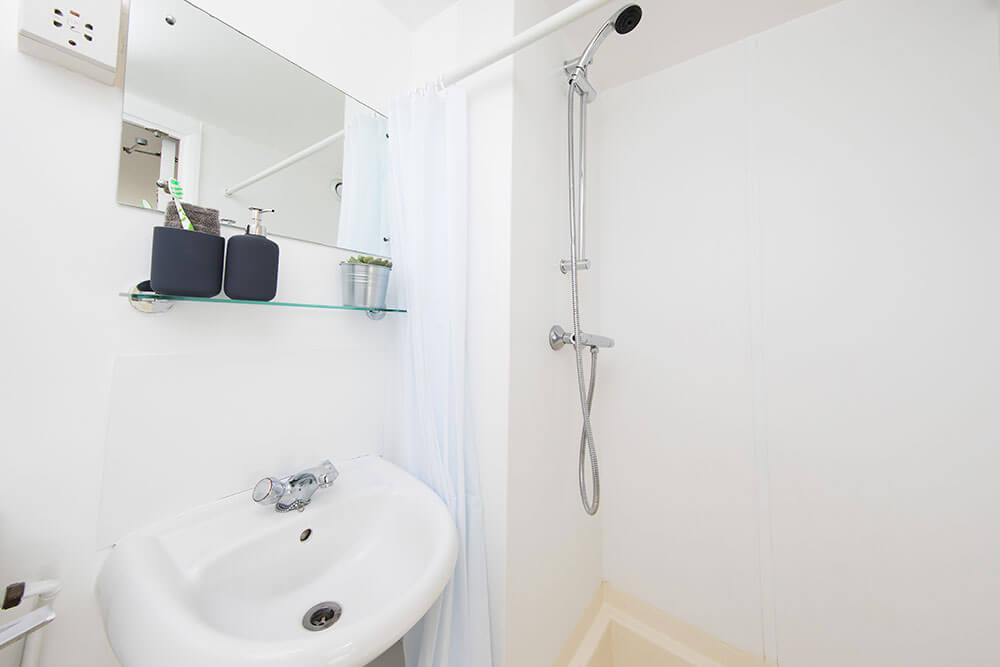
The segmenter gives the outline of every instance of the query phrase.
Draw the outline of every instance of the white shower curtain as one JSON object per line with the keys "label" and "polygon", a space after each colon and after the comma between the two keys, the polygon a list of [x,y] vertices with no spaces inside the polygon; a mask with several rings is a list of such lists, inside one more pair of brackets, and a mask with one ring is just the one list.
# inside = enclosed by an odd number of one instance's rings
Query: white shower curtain
{"label": "white shower curtain", "polygon": [[452,578],[438,602],[403,639],[407,667],[491,667],[491,653],[485,544],[476,450],[470,423],[467,374],[467,240],[468,216],[466,99],[463,90],[424,90],[393,101],[389,115],[389,164],[393,275],[398,297],[408,310],[401,325],[401,418],[398,441],[388,447],[392,458],[439,493],[455,520],[459,538],[458,561]]}
{"label": "white shower curtain", "polygon": [[345,131],[343,159],[343,185],[338,228],[337,245],[343,248],[349,248],[372,254],[389,255],[389,246],[383,239],[388,236],[385,196],[386,150],[386,132],[385,119],[367,110],[355,114],[347,124]]}

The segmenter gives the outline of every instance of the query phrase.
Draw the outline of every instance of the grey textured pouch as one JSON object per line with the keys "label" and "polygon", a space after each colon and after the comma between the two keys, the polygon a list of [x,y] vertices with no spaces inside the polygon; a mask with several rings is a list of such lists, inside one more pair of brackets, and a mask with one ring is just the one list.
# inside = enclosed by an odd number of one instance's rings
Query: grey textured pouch
{"label": "grey textured pouch", "polygon": [[[220,215],[217,209],[202,207],[182,202],[183,207],[195,230],[216,236],[220,235]],[[164,226],[175,228],[182,228],[174,202],[170,201],[167,205]]]}

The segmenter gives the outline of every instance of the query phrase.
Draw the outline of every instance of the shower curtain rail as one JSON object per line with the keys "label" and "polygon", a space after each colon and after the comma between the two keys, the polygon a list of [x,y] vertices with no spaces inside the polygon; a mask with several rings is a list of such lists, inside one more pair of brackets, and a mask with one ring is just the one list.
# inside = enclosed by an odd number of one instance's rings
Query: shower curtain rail
{"label": "shower curtain rail", "polygon": [[225,196],[230,197],[237,192],[253,184],[285,169],[320,151],[341,139],[345,133],[343,129],[338,132],[288,157],[239,183],[224,190]]}
{"label": "shower curtain rail", "polygon": [[471,61],[467,65],[455,69],[439,78],[443,86],[449,86],[480,71],[528,46],[585,15],[609,3],[611,0],[578,0],[578,1],[516,35],[504,46],[494,49]]}
{"label": "shower curtain rail", "polygon": [[[609,3],[612,0],[579,0],[573,4],[516,35],[504,45],[487,52],[463,66],[442,75],[436,82],[440,82],[443,86],[449,86],[486,68],[528,46],[585,15]],[[296,163],[325,148],[343,137],[344,130],[334,134],[304,149],[230,188],[224,191],[227,197]]]}

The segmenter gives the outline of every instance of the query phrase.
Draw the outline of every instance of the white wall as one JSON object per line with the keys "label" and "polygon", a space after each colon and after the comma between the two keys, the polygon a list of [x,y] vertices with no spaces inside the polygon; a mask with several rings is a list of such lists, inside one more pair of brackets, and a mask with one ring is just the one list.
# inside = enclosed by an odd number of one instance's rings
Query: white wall
{"label": "white wall", "polygon": [[1000,392],[1000,358],[996,353],[1000,319],[993,305],[1000,274],[993,251],[999,246],[1000,98],[996,4],[975,0],[851,3],[761,41],[754,57],[760,114],[756,124],[765,356],[763,380],[767,401],[779,655],[786,664],[994,665],[995,600],[1000,593],[1000,574],[994,565],[1000,555],[1000,507],[995,474],[1000,467],[1000,413],[994,408]]}
{"label": "white wall", "polygon": [[994,476],[1000,465],[996,342],[1000,326],[994,307],[1000,162],[1000,82],[996,3],[979,0],[851,0],[601,95],[594,110],[593,211],[599,229],[601,329],[620,344],[604,357],[595,422],[604,434],[605,574],[611,582],[742,648],[794,666],[993,664],[1000,510]]}
{"label": "white wall", "polygon": [[[592,106],[594,149],[591,166],[595,267],[601,306],[599,331],[616,339],[616,347],[602,354],[594,419],[604,466],[604,574],[610,582],[749,652],[761,653],[760,594],[756,548],[757,539],[748,318],[746,207],[747,202],[745,48],[738,44],[617,89],[604,92]],[[584,304],[594,297],[585,291]]]}
{"label": "white wall", "polygon": [[[141,454],[165,420],[178,436],[169,452],[150,450],[135,459],[153,486],[170,470],[166,457],[187,467],[184,486],[193,490],[218,473],[228,485],[312,461],[321,450],[334,458],[362,451],[381,451],[381,424],[343,426],[358,413],[358,404],[330,401],[322,418],[315,414],[317,397],[357,373],[368,373],[384,382],[391,372],[387,350],[396,319],[371,322],[361,314],[185,304],[160,317],[139,315],[115,294],[147,276],[151,223],[148,213],[114,204],[120,136],[121,92],[16,51],[16,1],[0,1],[0,24],[9,27],[0,41],[0,73],[9,101],[0,110],[0,175],[4,184],[5,259],[0,265],[5,291],[0,421],[3,425],[2,463],[6,501],[0,508],[0,583],[43,577],[58,577],[66,586],[57,603],[58,618],[47,631],[42,665],[113,666],[91,589],[99,562],[97,531],[107,433],[122,433],[124,404],[112,402],[117,395],[150,396],[155,412],[135,426],[128,445]],[[374,17],[375,3],[316,2],[301,10],[317,17],[308,22],[272,3],[203,2],[239,28],[363,99],[382,104],[391,91],[405,87],[408,72],[397,68],[409,55],[409,33],[389,15]],[[346,253],[281,239],[280,297],[337,301],[336,264]],[[273,389],[269,379],[309,396],[310,414],[290,402],[267,406],[276,423],[295,425],[281,439],[256,430],[259,423],[240,414],[260,412],[242,371],[230,377],[223,371],[242,360],[251,365],[263,355],[267,370],[258,386]],[[201,452],[221,443],[236,453],[221,469]],[[157,392],[170,385],[188,387],[187,404]],[[17,665],[18,647],[0,650],[0,666]],[[311,32],[323,26],[338,33],[338,40]],[[105,497],[111,505],[129,502],[127,498]]]}

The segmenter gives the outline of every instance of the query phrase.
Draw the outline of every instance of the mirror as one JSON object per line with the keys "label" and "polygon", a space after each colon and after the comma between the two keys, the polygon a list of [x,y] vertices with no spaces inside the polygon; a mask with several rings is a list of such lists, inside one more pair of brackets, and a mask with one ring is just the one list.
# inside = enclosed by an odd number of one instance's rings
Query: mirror
{"label": "mirror", "polygon": [[118,193],[118,203],[163,212],[170,197],[156,186],[156,180],[177,178],[184,191],[183,202],[218,209],[223,222],[245,228],[250,206],[277,210],[264,219],[269,235],[293,238],[388,258],[390,248],[386,218],[387,118],[184,0],[131,0],[124,88]]}

